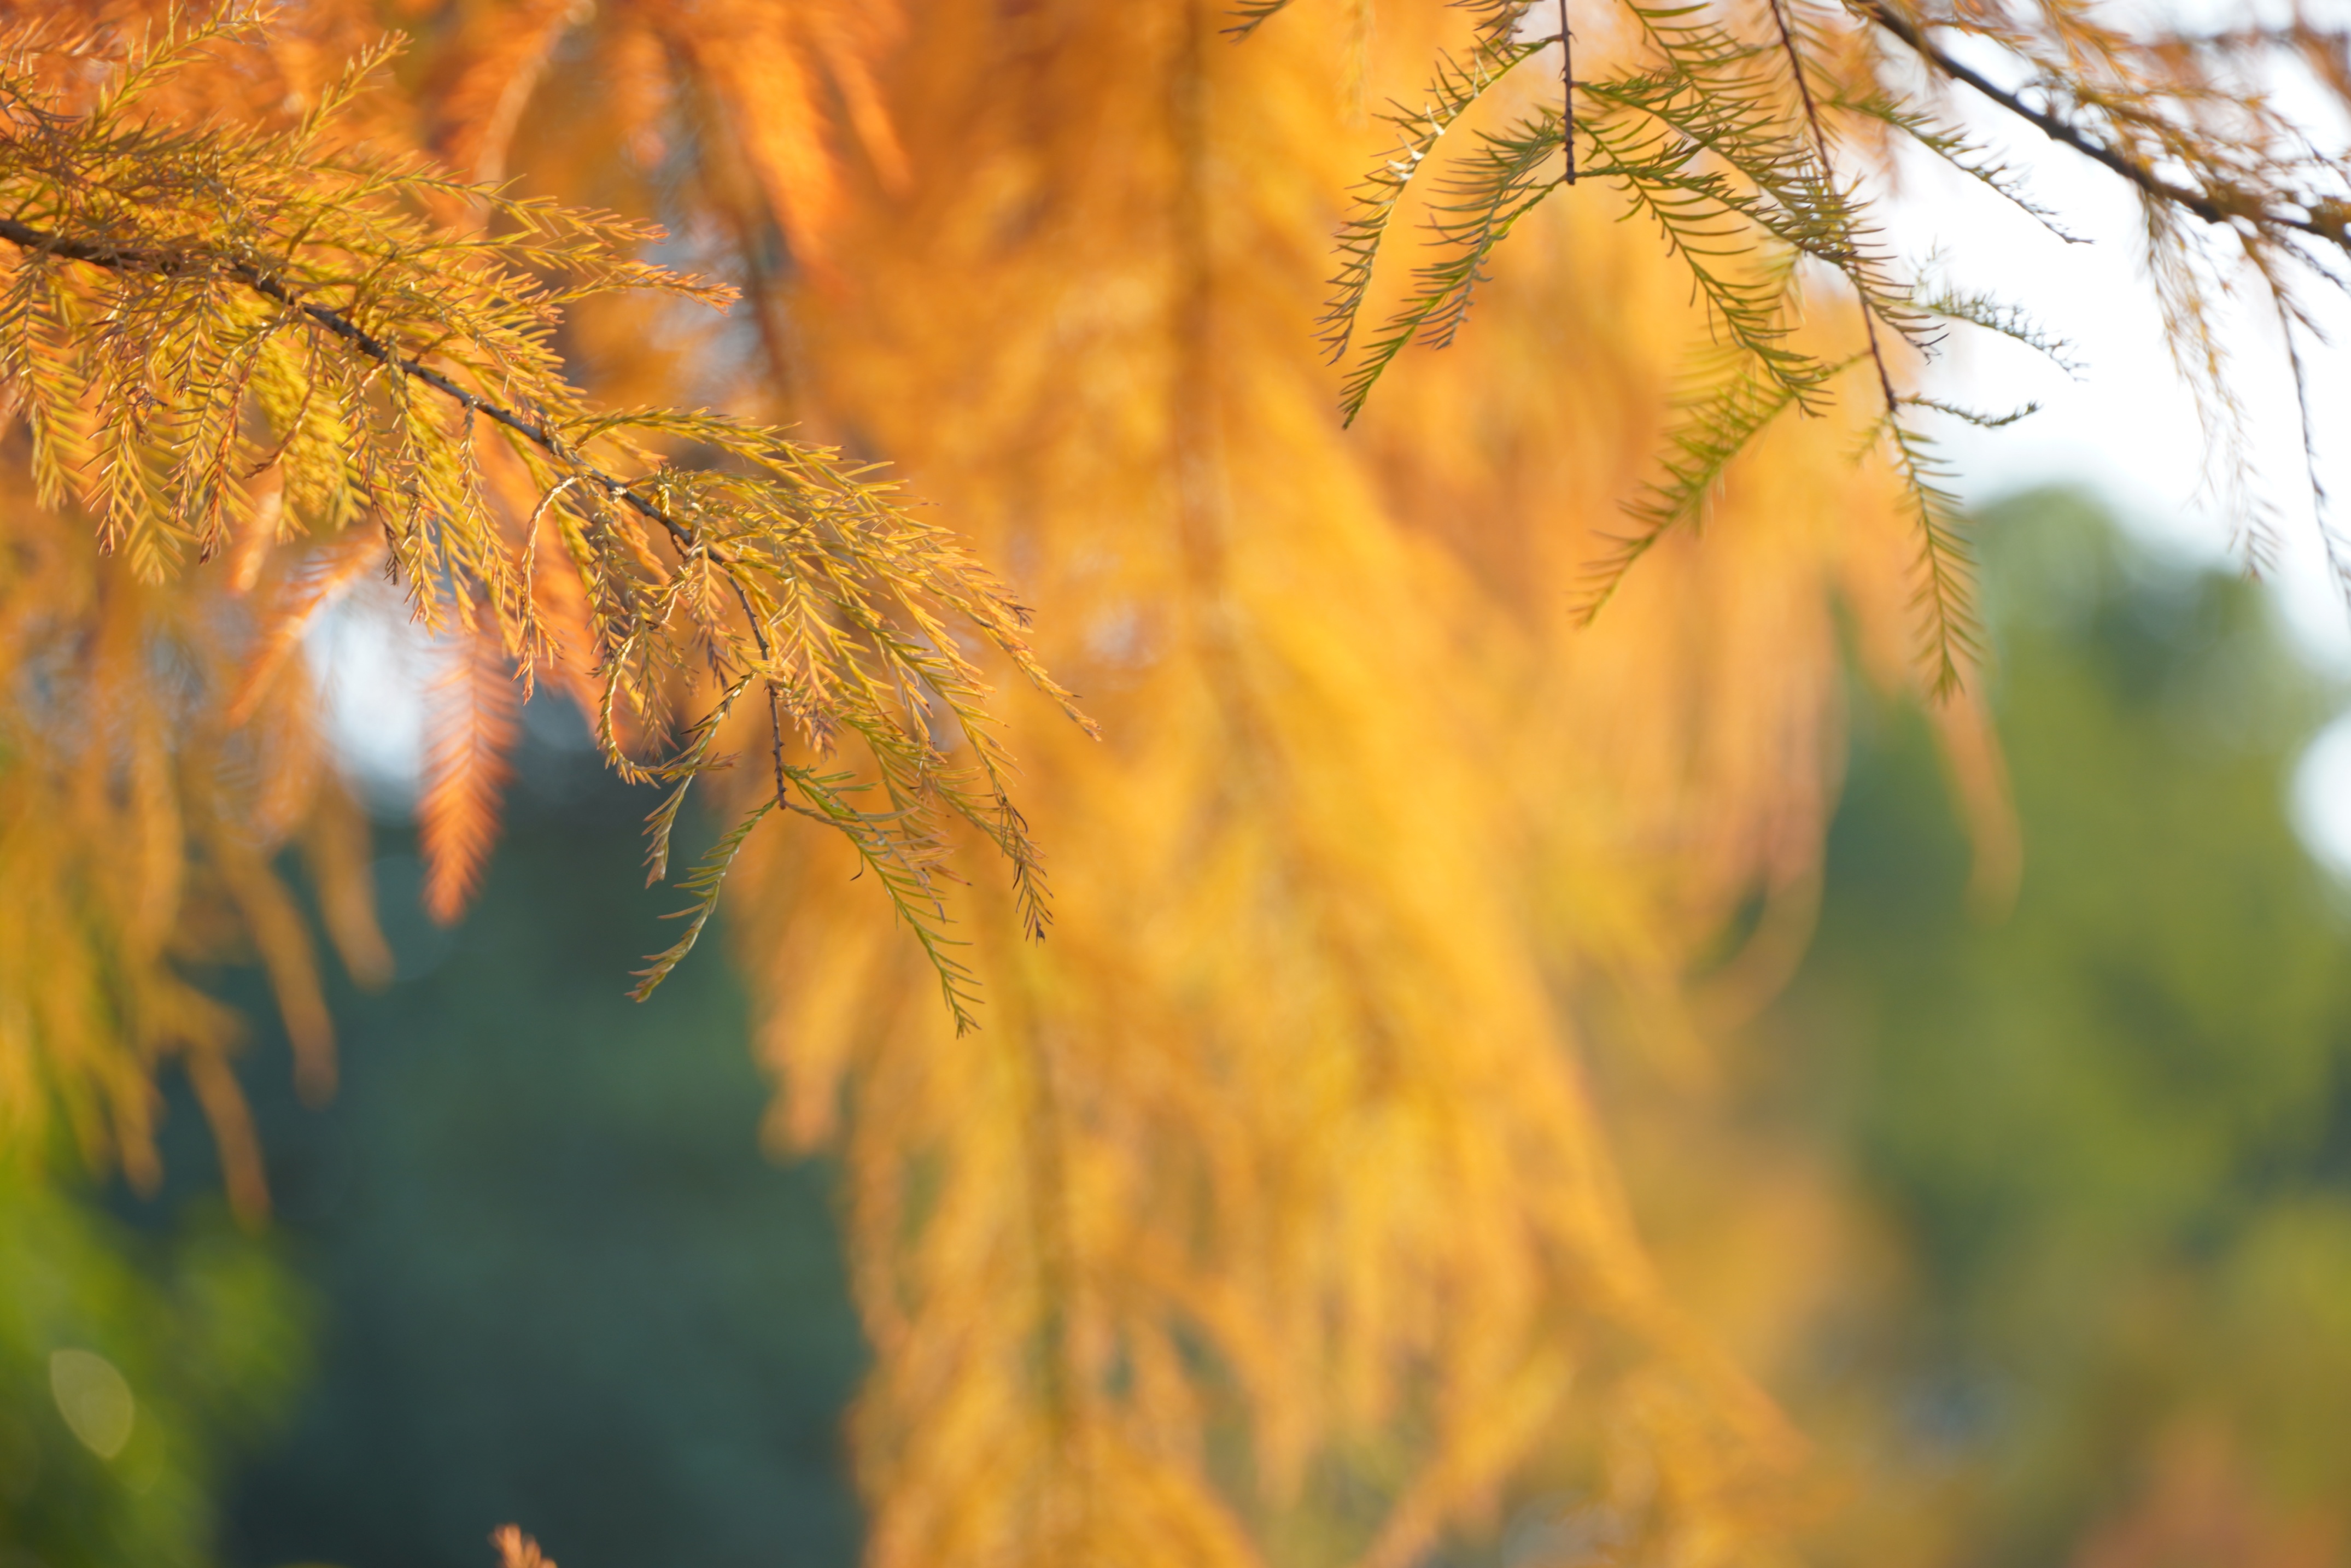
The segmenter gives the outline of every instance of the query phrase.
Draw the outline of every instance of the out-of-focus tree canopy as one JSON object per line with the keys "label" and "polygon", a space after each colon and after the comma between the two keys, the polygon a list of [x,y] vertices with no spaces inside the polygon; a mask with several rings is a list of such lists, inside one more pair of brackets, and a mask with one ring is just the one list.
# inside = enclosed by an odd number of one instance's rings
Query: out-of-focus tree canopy
{"label": "out-of-focus tree canopy", "polygon": [[215,1198],[193,1204],[165,1236],[145,1236],[120,1223],[68,1182],[61,1188],[0,1168],[0,1560],[13,1568],[205,1568],[215,1561],[222,1500],[236,1466],[276,1430],[306,1369],[309,1299],[283,1265],[281,1252],[235,1230]]}
{"label": "out-of-focus tree canopy", "polygon": [[1760,1079],[1754,1102],[1841,1173],[1867,1242],[1848,1258],[1850,1295],[1823,1320],[1792,1375],[1853,1468],[1847,1560],[2135,1568],[2173,1563],[2324,1564],[2351,1547],[2351,1455],[2338,1438],[2351,1346],[2351,904],[2293,835],[2283,803],[2299,749],[2340,693],[2307,673],[2256,587],[2128,542],[2089,501],[2060,493],[2009,503],[1983,517],[1995,696],[2027,851],[2013,909],[1969,912],[1969,847],[1938,797],[1938,769],[1915,720],[1873,706],[1832,837],[1819,936],[1796,984],[1745,1049]]}

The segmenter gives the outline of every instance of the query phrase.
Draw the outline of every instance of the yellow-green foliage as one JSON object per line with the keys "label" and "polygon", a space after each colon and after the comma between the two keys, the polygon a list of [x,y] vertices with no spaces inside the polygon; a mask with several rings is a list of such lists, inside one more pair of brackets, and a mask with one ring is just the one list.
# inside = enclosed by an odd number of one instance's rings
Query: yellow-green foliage
{"label": "yellow-green foliage", "polygon": [[13,1553],[52,1564],[141,1563],[164,1568],[201,1568],[213,1561],[219,1482],[243,1446],[276,1420],[298,1383],[306,1310],[266,1239],[237,1234],[211,1201],[170,1241],[134,1234],[91,1206],[71,1180],[53,1185],[13,1165],[0,1171],[0,1538]]}

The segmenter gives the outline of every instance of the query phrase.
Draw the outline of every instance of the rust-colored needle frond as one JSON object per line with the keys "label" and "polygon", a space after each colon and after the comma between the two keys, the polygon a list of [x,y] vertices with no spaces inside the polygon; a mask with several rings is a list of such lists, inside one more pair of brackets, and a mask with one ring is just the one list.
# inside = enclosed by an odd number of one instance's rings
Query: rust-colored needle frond
{"label": "rust-colored needle frond", "polygon": [[499,1568],[559,1568],[554,1560],[545,1556],[535,1539],[522,1531],[517,1525],[506,1524],[494,1531],[490,1538],[499,1553]]}
{"label": "rust-colored needle frond", "polygon": [[492,640],[468,636],[447,653],[446,666],[428,691],[428,727],[423,789],[417,810],[418,836],[425,868],[423,899],[427,915],[441,924],[455,924],[478,891],[496,837],[518,725],[518,689]]}

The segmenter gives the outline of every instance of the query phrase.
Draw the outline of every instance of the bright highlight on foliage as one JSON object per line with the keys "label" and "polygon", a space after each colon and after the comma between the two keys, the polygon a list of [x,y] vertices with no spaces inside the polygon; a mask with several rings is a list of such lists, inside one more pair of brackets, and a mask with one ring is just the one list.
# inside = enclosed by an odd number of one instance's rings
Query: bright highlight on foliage
{"label": "bright highlight on foliage", "polygon": [[128,1382],[112,1364],[96,1354],[76,1348],[54,1351],[49,1359],[50,1382],[57,1406],[78,1440],[101,1458],[112,1459],[127,1446],[135,1427],[137,1405]]}
{"label": "bright highlight on foliage", "polygon": [[[17,940],[0,944],[0,1113],[12,1147],[68,1133],[88,1161],[152,1181],[157,1069],[176,1057],[212,1120],[235,1201],[257,1217],[267,1194],[230,1060],[239,1025],[192,977],[250,946],[266,965],[310,1095],[332,1088],[332,1038],[302,906],[278,865],[300,843],[323,924],[356,978],[383,977],[359,824],[323,756],[298,643],[317,615],[371,571],[394,580],[444,655],[419,824],[432,912],[454,920],[484,874],[525,695],[542,682],[575,701],[622,777],[653,785],[648,873],[664,877],[695,783],[728,813],[641,997],[687,954],[726,890],[785,1148],[841,1147],[859,1304],[878,1360],[854,1427],[876,1568],[962,1561],[1412,1564],[1534,1494],[1585,1496],[1628,1561],[1768,1561],[1806,1505],[1802,1441],[1638,1240],[1593,1085],[1632,1064],[1687,1089],[1708,1077],[1707,1030],[1769,998],[1804,946],[1840,762],[1844,668],[1926,699],[1976,833],[1979,902],[1998,907],[2017,876],[2001,765],[1971,685],[1969,567],[1928,430],[1957,411],[1919,390],[1918,366],[1954,324],[2058,346],[2006,306],[1938,292],[1901,262],[1869,203],[1892,147],[1914,142],[2028,204],[1943,102],[1959,88],[2101,161],[2145,198],[2160,310],[2222,434],[2231,419],[2204,232],[2234,243],[2294,341],[2344,241],[2344,172],[2228,75],[2296,51],[2341,89],[2341,46],[2304,26],[2207,38],[2123,33],[2070,0],[1949,12],[1750,0],[1687,7],[1300,0],[1229,14],[1205,0],[910,0],[427,2],[402,56],[359,0],[306,0],[256,24],[165,11],[106,25],[54,0],[0,38],[0,354],[25,503],[0,523],[19,570],[0,587],[0,858]],[[1060,888],[1050,944],[1041,870],[1023,811],[1049,824]],[[915,512],[862,458],[899,462],[945,520]]]}

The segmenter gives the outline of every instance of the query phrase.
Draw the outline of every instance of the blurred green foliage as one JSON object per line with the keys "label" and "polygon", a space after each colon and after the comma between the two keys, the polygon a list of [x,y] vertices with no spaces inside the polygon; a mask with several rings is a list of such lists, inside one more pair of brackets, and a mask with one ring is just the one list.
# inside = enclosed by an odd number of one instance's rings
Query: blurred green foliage
{"label": "blurred green foliage", "polygon": [[[534,707],[506,838],[479,905],[453,931],[423,917],[417,863],[391,829],[376,870],[382,915],[402,974],[386,993],[336,993],[344,1086],[325,1111],[299,1106],[258,977],[225,977],[256,1036],[241,1066],[265,1147],[277,1217],[267,1237],[246,1236],[226,1221],[203,1117],[176,1092],[165,1123],[166,1190],[151,1199],[0,1174],[0,1568],[174,1568],[329,1563],[350,1568],[486,1568],[492,1526],[517,1521],[568,1568],[790,1568],[854,1563],[859,1533],[839,1420],[865,1356],[845,1288],[823,1166],[782,1166],[761,1155],[758,1129],[768,1092],[747,1058],[742,999],[716,946],[642,1008],[622,994],[642,954],[665,944],[673,889],[635,895],[644,801],[601,775],[571,716]],[[115,1396],[117,1373],[136,1401],[128,1441],[110,1458],[76,1436],[68,1407]],[[110,1447],[109,1409],[82,1427]]]}
{"label": "blurred green foliage", "polygon": [[[241,1474],[231,1500],[226,1558],[253,1567],[325,1561],[350,1568],[489,1568],[491,1528],[517,1521],[566,1568],[849,1568],[860,1541],[840,1418],[866,1359],[841,1269],[826,1166],[772,1161],[759,1145],[769,1087],[749,1060],[745,1007],[721,943],[709,943],[645,1005],[626,998],[630,973],[674,936],[675,888],[641,889],[646,792],[623,789],[600,770],[569,709],[533,705],[505,833],[479,903],[454,930],[431,925],[418,905],[419,868],[395,830],[383,832],[378,897],[402,977],[383,994],[337,996],[344,1085],[323,1113],[295,1103],[281,1055],[247,1071],[287,1247],[325,1304],[315,1377],[284,1437]],[[173,1167],[202,1173],[204,1152],[194,1146]]]}
{"label": "blurred green foliage", "polygon": [[1780,1088],[1788,1119],[1844,1165],[1907,1273],[1898,1302],[1840,1326],[1820,1354],[1823,1384],[1877,1406],[1893,1435],[1878,1457],[1876,1507],[1933,1509],[1942,1542],[1919,1560],[2022,1566],[2066,1562],[2328,1563],[2351,1489],[2351,937],[2343,890],[2314,865],[2287,823],[2286,782],[2302,747],[2335,705],[2285,643],[2263,593],[2241,579],[2157,558],[2077,496],[2020,498],[1982,518],[1997,706],[2027,848],[2014,908],[1989,920],[1967,911],[1968,853],[1916,716],[1868,709],[1830,848],[1822,925],[1805,967],[1771,1021],[1771,1046],[1797,1066]]}
{"label": "blurred green foliage", "polygon": [[196,1203],[165,1236],[140,1235],[64,1183],[37,1181],[22,1169],[0,1167],[0,1563],[10,1568],[195,1568],[212,1561],[223,1472],[266,1429],[294,1390],[305,1340],[305,1298],[271,1245],[235,1230],[217,1204]]}

